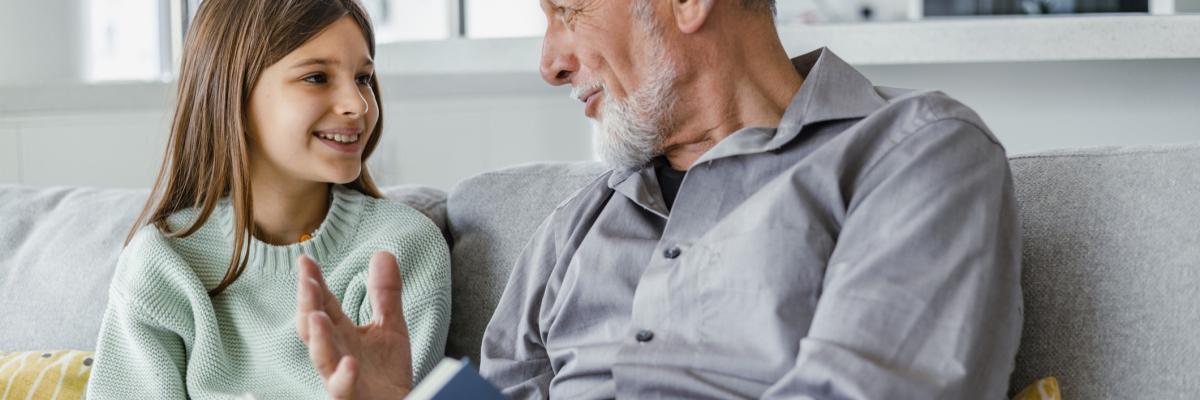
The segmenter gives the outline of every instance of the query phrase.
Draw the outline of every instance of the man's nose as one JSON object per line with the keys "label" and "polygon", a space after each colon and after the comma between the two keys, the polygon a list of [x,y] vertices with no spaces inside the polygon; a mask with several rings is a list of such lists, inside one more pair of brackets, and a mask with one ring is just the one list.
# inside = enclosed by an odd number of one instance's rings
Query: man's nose
{"label": "man's nose", "polygon": [[570,83],[573,74],[579,70],[579,64],[574,54],[570,49],[570,45],[563,35],[553,35],[548,31],[543,42],[542,55],[540,65],[540,71],[544,80],[551,85],[556,86]]}

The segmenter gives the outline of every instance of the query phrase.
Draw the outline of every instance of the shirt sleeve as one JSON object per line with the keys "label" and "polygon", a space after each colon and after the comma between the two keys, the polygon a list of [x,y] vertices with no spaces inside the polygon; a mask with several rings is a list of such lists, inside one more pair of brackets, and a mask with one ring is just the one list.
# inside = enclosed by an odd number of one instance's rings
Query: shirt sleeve
{"label": "shirt sleeve", "polygon": [[871,399],[894,398],[948,399],[969,398],[999,399],[1005,397],[1021,330],[1020,239],[1011,175],[1004,151],[983,129],[967,121],[950,119],[934,122],[901,139],[861,176],[847,210],[837,244],[827,266],[822,292],[807,337],[801,340],[794,368],[767,390],[763,398]]}
{"label": "shirt sleeve", "polygon": [[507,398],[518,399],[549,398],[549,387],[554,374],[544,343],[544,337],[540,328],[539,316],[547,295],[547,285],[557,257],[551,215],[539,228],[516,263],[483,337],[480,371],[482,376],[498,387]]}
{"label": "shirt sleeve", "polygon": [[[127,296],[121,289],[121,280],[114,279],[114,284],[102,322],[95,355],[95,362],[87,390],[87,399],[173,398],[178,399],[186,398],[186,349],[182,337],[169,329]],[[127,260],[124,256],[121,263],[125,264]]]}

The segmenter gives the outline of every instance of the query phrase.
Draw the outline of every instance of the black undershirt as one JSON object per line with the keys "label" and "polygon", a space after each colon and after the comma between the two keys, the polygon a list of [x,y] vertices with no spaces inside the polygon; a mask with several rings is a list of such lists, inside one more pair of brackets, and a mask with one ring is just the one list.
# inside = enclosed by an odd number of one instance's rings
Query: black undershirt
{"label": "black undershirt", "polygon": [[678,171],[673,169],[665,159],[660,159],[655,165],[655,174],[668,212],[671,208],[687,171]]}

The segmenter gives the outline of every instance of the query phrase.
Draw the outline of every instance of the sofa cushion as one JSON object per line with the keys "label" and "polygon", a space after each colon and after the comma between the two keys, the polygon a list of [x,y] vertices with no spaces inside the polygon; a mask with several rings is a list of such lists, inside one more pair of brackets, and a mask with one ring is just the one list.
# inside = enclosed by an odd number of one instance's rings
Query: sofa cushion
{"label": "sofa cushion", "polygon": [[[0,351],[33,350],[63,348],[93,350],[107,299],[107,290],[125,237],[148,195],[146,190],[71,188],[38,188],[15,186],[0,186],[0,320],[4,321],[0,333]],[[445,232],[445,193],[439,190],[417,186],[401,186],[382,190],[389,198],[406,203],[428,216]]]}
{"label": "sofa cushion", "polygon": [[452,317],[446,353],[453,357],[469,357],[478,361],[483,332],[502,293],[516,258],[530,239],[536,229],[557,205],[606,170],[599,162],[580,163],[553,163],[524,165],[487,173],[463,181],[451,191],[448,201],[448,223],[454,245],[452,249]]}
{"label": "sofa cushion", "polygon": [[109,189],[0,187],[0,267],[0,313],[4,320],[4,328],[0,330],[0,350],[93,349],[107,299],[107,290],[124,240],[146,197],[145,190],[113,190]]}
{"label": "sofa cushion", "polygon": [[1057,376],[1065,399],[1134,398],[1189,398],[1200,392],[1196,369],[1200,368],[1200,313],[1195,309],[1200,303],[1200,144],[1130,148],[1112,148],[1053,152],[1014,157],[1011,161],[1022,224],[1024,312],[1023,335],[1011,384],[1014,391],[1044,376]]}

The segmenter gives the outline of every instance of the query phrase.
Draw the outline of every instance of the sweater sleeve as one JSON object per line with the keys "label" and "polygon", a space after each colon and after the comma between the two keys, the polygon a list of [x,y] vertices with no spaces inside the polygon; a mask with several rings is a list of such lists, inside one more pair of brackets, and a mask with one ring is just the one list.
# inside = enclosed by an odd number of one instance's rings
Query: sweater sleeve
{"label": "sweater sleeve", "polygon": [[[441,231],[424,217],[406,221],[408,226],[393,252],[397,259],[403,282],[403,309],[409,332],[414,385],[420,382],[444,357],[450,321],[451,301],[451,284],[449,250]],[[357,321],[365,322],[370,321],[373,313],[369,295],[362,295]],[[365,292],[366,278],[354,282],[365,287],[357,289]]]}
{"label": "sweater sleeve", "polygon": [[[87,390],[87,399],[187,398],[186,376],[187,352],[185,340],[178,331],[179,326],[168,324],[169,319],[176,317],[179,311],[168,298],[174,298],[167,272],[172,268],[163,268],[167,263],[182,262],[171,257],[166,245],[150,226],[134,238],[122,252],[110,287],[108,303],[102,321],[95,356],[95,362]],[[160,301],[147,302],[151,297]]]}
{"label": "sweater sleeve", "polygon": [[449,289],[444,292],[436,291],[420,297],[411,302],[405,302],[404,307],[409,331],[412,356],[414,385],[418,383],[443,359],[449,326],[450,300]]}
{"label": "sweater sleeve", "polygon": [[170,330],[133,302],[116,287],[110,293],[109,303],[104,315],[98,339],[94,366],[87,390],[87,399],[176,398],[186,398],[185,372],[187,359],[185,345],[181,337]]}

